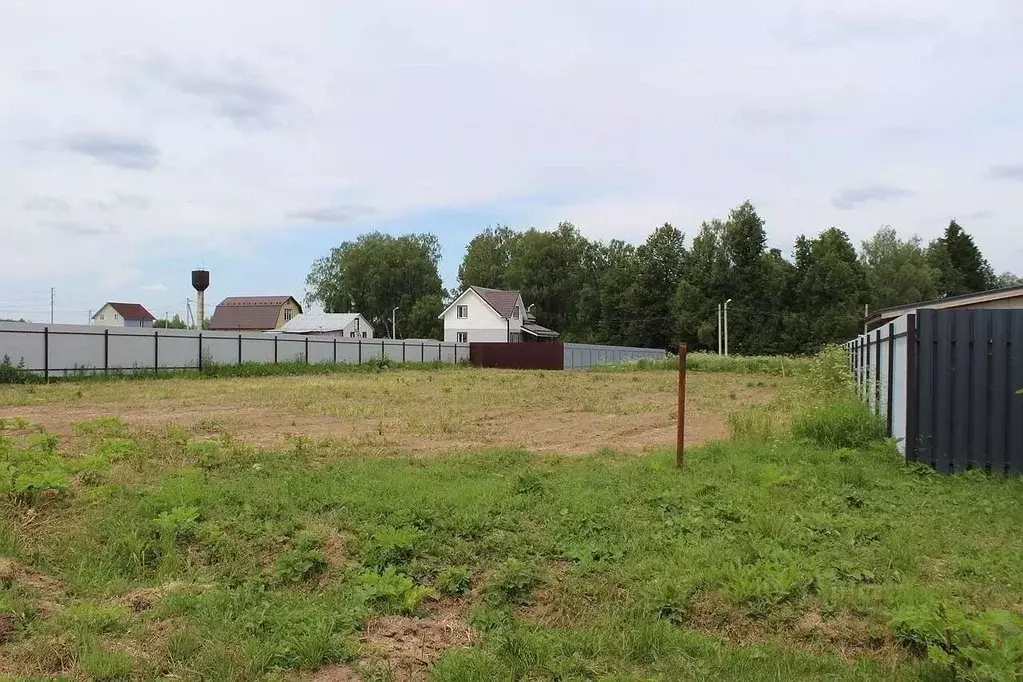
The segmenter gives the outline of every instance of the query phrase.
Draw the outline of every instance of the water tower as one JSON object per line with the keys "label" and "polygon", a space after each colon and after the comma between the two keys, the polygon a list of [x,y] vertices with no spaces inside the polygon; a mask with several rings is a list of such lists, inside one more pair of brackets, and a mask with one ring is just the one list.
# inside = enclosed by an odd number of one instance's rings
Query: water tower
{"label": "water tower", "polygon": [[205,318],[204,313],[204,293],[209,285],[209,270],[192,270],[191,277],[192,285],[196,292],[197,296],[197,328],[201,330],[203,327]]}

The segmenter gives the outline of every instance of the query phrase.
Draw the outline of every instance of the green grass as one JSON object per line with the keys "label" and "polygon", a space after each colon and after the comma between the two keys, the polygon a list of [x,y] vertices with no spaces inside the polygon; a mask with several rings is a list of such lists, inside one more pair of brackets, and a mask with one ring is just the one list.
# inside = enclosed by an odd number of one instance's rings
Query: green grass
{"label": "green grass", "polygon": [[[745,356],[731,355],[726,357],[707,352],[695,352],[687,354],[686,370],[695,372],[746,373],[757,373],[781,375],[792,375],[799,374],[806,369],[812,358],[806,357],[766,356]],[[588,371],[603,372],[622,372],[678,370],[678,357],[672,355],[662,360],[637,359],[615,364],[598,365],[593,367]]]}
{"label": "green grass", "polygon": [[[470,592],[474,621],[486,633],[481,645],[449,653],[433,670],[436,680],[615,677],[619,679],[728,679],[910,678],[943,670],[898,644],[892,618],[910,608],[932,613],[943,603],[970,615],[1007,609],[1023,600],[1022,484],[975,475],[946,477],[903,466],[888,447],[837,451],[784,440],[773,444],[721,444],[690,451],[685,472],[675,471],[668,453],[639,458],[625,455],[539,459],[517,450],[424,461],[368,459],[318,463],[271,453],[240,455],[211,470],[152,461],[110,464],[108,482],[38,506],[46,530],[19,529],[13,558],[63,580],[66,610],[48,620],[23,613],[16,642],[6,645],[8,660],[31,661],[25,651],[55,649],[54,639],[69,638],[78,669],[114,679],[129,666],[152,673],[199,674],[209,679],[260,679],[280,669],[308,669],[355,656],[359,626],[378,613],[425,614],[430,592]],[[120,594],[134,587],[177,584],[140,614],[114,606]],[[347,563],[324,556],[325,532],[343,538]],[[540,595],[543,608],[559,616],[543,625],[521,609]],[[156,623],[172,628],[173,637],[150,650],[143,644]],[[737,648],[728,637],[730,627],[740,627],[754,646]],[[828,623],[854,629],[836,644],[827,639]],[[18,510],[9,507],[3,523],[18,529]],[[822,622],[821,631],[799,629],[809,616]],[[137,660],[113,645],[135,642]]]}

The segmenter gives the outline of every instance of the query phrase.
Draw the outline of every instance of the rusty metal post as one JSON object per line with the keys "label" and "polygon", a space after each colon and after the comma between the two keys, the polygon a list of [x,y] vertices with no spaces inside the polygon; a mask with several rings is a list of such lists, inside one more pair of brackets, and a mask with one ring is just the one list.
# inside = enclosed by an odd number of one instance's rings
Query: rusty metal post
{"label": "rusty metal post", "polygon": [[683,342],[679,344],[678,355],[678,396],[677,419],[676,454],[676,468],[683,469],[684,461],[685,408],[687,343]]}

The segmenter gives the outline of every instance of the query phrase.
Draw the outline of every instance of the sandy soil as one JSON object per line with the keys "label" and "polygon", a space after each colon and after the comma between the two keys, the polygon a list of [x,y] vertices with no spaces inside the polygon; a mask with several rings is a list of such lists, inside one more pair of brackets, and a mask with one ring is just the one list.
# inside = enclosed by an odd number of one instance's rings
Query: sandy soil
{"label": "sandy soil", "polygon": [[[428,453],[470,451],[494,447],[522,447],[536,452],[585,453],[607,448],[635,452],[674,446],[677,389],[672,372],[609,373],[468,371],[400,372],[325,376],[203,380],[185,379],[88,383],[0,388],[0,417],[10,431],[19,419],[73,439],[75,423],[116,415],[130,428],[150,428],[177,425],[212,437],[223,433],[259,447],[282,447],[300,437],[353,452],[398,453]],[[785,380],[763,376],[691,373],[688,380],[686,432],[690,446],[728,436],[728,414],[746,405],[769,403]]]}

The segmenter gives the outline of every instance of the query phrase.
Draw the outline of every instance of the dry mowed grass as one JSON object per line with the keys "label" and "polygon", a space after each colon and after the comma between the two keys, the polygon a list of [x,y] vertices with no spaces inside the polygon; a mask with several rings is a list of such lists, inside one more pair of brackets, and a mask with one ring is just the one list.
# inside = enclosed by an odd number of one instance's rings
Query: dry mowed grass
{"label": "dry mowed grass", "polygon": [[[104,416],[118,417],[130,427],[149,428],[173,425],[212,434],[223,432],[255,446],[275,448],[302,437],[322,446],[355,453],[391,454],[463,452],[498,446],[521,447],[536,452],[585,453],[605,448],[636,452],[668,447],[675,441],[676,375],[672,372],[604,373],[515,371],[462,369],[438,371],[395,371],[379,373],[257,378],[130,380],[0,388],[0,419],[23,419],[70,438],[73,423]],[[697,444],[728,436],[728,415],[745,406],[770,403],[787,383],[786,378],[717,373],[690,373],[688,379],[687,444]]]}

